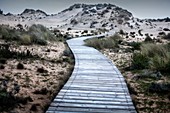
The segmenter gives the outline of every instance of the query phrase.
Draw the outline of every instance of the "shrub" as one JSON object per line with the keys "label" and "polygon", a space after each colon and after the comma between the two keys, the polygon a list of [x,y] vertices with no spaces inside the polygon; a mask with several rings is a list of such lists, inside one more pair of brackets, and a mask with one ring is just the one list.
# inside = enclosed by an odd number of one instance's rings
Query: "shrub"
{"label": "shrub", "polygon": [[29,99],[29,97],[20,97],[14,96],[14,94],[10,92],[6,92],[8,91],[6,89],[2,89],[0,86],[0,110],[1,112],[10,110],[15,107],[21,103],[22,104],[26,104]]}
{"label": "shrub", "polygon": [[33,56],[28,49],[26,52],[21,52],[11,51],[9,48],[9,44],[3,44],[1,45],[0,46],[0,60],[1,58],[0,62],[3,64],[7,62],[5,61],[10,58],[24,59],[29,58],[38,58],[38,56],[36,55]]}
{"label": "shrub", "polygon": [[169,93],[170,89],[170,84],[168,83],[163,83],[165,84],[161,83],[152,83],[149,87],[149,89],[148,87],[149,92],[154,93],[165,93],[165,94]]}
{"label": "shrub", "polygon": [[129,42],[128,45],[134,48],[132,49],[134,50],[140,50],[141,43],[139,42]]}
{"label": "shrub", "polygon": [[63,56],[68,56],[72,55],[71,50],[68,48],[66,48],[63,52]]}
{"label": "shrub", "polygon": [[[18,41],[22,44],[27,44],[25,45],[32,44],[36,44],[45,45],[47,44],[47,40],[50,41],[57,41],[57,40],[54,34],[52,34],[50,30],[49,30],[45,27],[41,25],[37,24],[36,26],[35,24],[30,27],[29,27],[28,31],[23,30],[25,29],[19,30],[12,29],[7,26],[5,26],[1,25],[0,28],[0,35],[1,33],[0,38],[1,38],[8,41]],[[20,27],[21,27],[21,25],[17,25]]]}
{"label": "shrub", "polygon": [[38,68],[37,71],[37,72],[42,73],[47,73],[49,71],[45,70],[42,66],[42,68]]}
{"label": "shrub", "polygon": [[163,35],[163,36],[167,34],[164,32],[160,32],[157,34],[162,35]]}
{"label": "shrub", "polygon": [[110,49],[108,48],[113,48],[117,47],[120,42],[121,42],[122,39],[123,38],[116,34],[113,36],[112,36],[104,38],[99,38],[101,39],[95,38],[86,40],[86,45],[92,47],[96,48],[97,49],[105,49],[103,48],[107,49],[106,48]]}
{"label": "shrub", "polygon": [[17,64],[17,69],[24,69],[24,65],[20,63]]}
{"label": "shrub", "polygon": [[21,36],[20,39],[21,44],[28,45],[32,44],[31,43],[31,39],[30,35],[25,34]]}
{"label": "shrub", "polygon": [[43,89],[38,89],[33,92],[35,94],[39,94],[46,95],[48,92],[47,88],[41,88]]}
{"label": "shrub", "polygon": [[7,26],[2,26],[1,24],[0,29],[1,38],[5,39],[6,37],[9,38],[9,34],[8,30],[9,30]]}
{"label": "shrub", "polygon": [[47,41],[39,38],[34,38],[33,41],[33,43],[41,45],[47,45]]}
{"label": "shrub", "polygon": [[69,31],[73,29],[69,28],[66,30]]}
{"label": "shrub", "polygon": [[122,25],[123,21],[122,19],[118,19],[117,22],[118,24]]}
{"label": "shrub", "polygon": [[164,57],[165,57],[165,56],[167,52],[167,47],[164,45],[157,45],[152,43],[148,43],[146,44],[142,44],[141,46],[141,50],[142,54],[149,57],[154,57],[152,56],[158,55]]}
{"label": "shrub", "polygon": [[5,89],[3,90],[0,89],[0,111],[6,110],[15,106],[16,105],[16,101],[13,95],[10,95]]}
{"label": "shrub", "polygon": [[166,28],[162,29],[165,31],[170,31],[170,29]]}
{"label": "shrub", "polygon": [[38,24],[38,25],[33,24],[35,25],[33,25],[29,28],[28,33],[31,37],[33,43],[39,44],[42,45],[46,45],[47,44],[46,40],[51,41],[56,41],[57,40],[55,36],[46,28],[42,25]]}
{"label": "shrub", "polygon": [[78,21],[76,19],[72,19],[70,22],[70,24],[76,25],[77,23],[78,25]]}
{"label": "shrub", "polygon": [[21,30],[23,30],[23,26],[21,24],[17,24],[17,27]]}
{"label": "shrub", "polygon": [[142,44],[141,47],[141,51],[139,53],[135,53],[133,56],[132,66],[136,69],[144,69],[148,68],[154,70],[165,72],[169,72],[170,70],[170,52],[169,45],[157,45],[152,43],[148,43],[146,44]]}
{"label": "shrub", "polygon": [[8,59],[2,58],[0,58],[0,62],[1,64],[5,64],[7,60]]}
{"label": "shrub", "polygon": [[20,31],[10,28],[8,27],[10,26],[0,25],[0,31],[1,37],[0,38],[1,38],[7,41],[17,41],[19,39]]}
{"label": "shrub", "polygon": [[169,72],[170,66],[169,68],[170,59],[170,55],[169,57],[170,54],[167,54],[168,56],[167,57],[163,57],[163,56],[156,55],[152,58],[151,59],[150,64],[150,68],[154,70],[158,70],[162,71],[166,70],[164,71],[168,70]]}
{"label": "shrub", "polygon": [[143,41],[146,42],[153,42],[153,40],[150,36],[146,36],[145,40]]}
{"label": "shrub", "polygon": [[119,32],[119,34],[124,35],[125,35],[124,31],[121,29]]}
{"label": "shrub", "polygon": [[0,64],[0,69],[5,69],[5,66]]}
{"label": "shrub", "polygon": [[138,30],[138,34],[141,36],[142,36],[144,35],[140,32],[143,30]]}
{"label": "shrub", "polygon": [[133,58],[132,63],[133,70],[134,69],[146,69],[147,68],[149,64],[148,63],[149,59],[145,56],[139,53],[136,53],[134,54],[132,60]]}
{"label": "shrub", "polygon": [[166,34],[168,35],[163,36],[164,39],[170,39],[170,33]]}

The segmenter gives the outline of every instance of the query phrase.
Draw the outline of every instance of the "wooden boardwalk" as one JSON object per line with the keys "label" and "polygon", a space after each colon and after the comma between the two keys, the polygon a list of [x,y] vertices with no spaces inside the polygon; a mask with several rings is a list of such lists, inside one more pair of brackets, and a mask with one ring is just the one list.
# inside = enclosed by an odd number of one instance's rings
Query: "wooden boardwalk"
{"label": "wooden boardwalk", "polygon": [[97,50],[93,48],[84,46],[84,44],[83,40],[88,38],[86,37],[80,37],[82,38],[77,38],[69,40],[67,42],[73,53],[75,57],[75,67],[73,72],[67,83],[64,86],[56,97],[51,104],[46,113],[136,113],[136,111],[133,104],[123,77],[119,71],[114,64]]}

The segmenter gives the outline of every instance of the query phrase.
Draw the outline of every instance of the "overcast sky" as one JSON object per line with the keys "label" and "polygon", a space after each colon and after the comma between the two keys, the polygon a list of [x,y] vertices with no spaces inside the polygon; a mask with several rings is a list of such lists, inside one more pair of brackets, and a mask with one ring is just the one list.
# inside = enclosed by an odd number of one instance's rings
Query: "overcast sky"
{"label": "overcast sky", "polygon": [[14,14],[18,14],[22,12],[23,12],[23,10],[27,8],[40,9],[44,11],[49,14],[55,14],[67,8],[76,3],[96,4],[101,3],[110,3],[121,7],[128,10],[129,11],[136,17],[141,18],[159,18],[170,17],[170,0],[0,0],[0,9],[4,11],[4,13],[8,13],[9,12]]}

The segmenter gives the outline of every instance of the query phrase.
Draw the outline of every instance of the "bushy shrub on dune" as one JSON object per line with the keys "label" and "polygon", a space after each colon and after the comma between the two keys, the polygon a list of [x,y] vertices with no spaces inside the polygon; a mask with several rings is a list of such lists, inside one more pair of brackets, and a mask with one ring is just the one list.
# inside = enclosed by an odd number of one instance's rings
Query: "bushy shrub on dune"
{"label": "bushy shrub on dune", "polygon": [[9,26],[4,25],[0,25],[0,38],[8,41],[17,40],[18,40],[20,33],[19,31],[8,27]]}
{"label": "bushy shrub on dune", "polygon": [[56,37],[49,31],[51,30],[49,30],[45,27],[42,25],[39,24],[35,25],[36,24],[33,25],[29,28],[28,33],[31,37],[33,43],[39,44],[42,45],[46,45],[47,44],[46,40],[51,41],[56,41]]}
{"label": "bushy shrub on dune", "polygon": [[31,38],[30,35],[24,34],[20,36],[20,40],[21,44],[25,45],[29,45],[33,42],[31,42]]}
{"label": "bushy shrub on dune", "polygon": [[33,44],[46,45],[47,43],[47,41],[57,41],[57,39],[53,33],[52,35],[52,32],[48,29],[42,25],[38,24],[37,25],[33,24],[35,25],[30,26],[28,30],[28,31],[18,29],[17,31],[17,29],[13,29],[7,26],[1,25],[0,28],[0,38],[8,41],[16,41],[20,43],[21,44],[28,45]]}
{"label": "bushy shrub on dune", "polygon": [[170,70],[170,53],[169,44],[164,45],[160,45],[152,43],[148,43],[146,44],[142,44],[141,47],[141,51],[139,53],[135,53],[133,57],[132,65],[134,69],[149,69],[147,68],[154,70],[166,72],[169,72]]}
{"label": "bushy shrub on dune", "polygon": [[170,33],[168,33],[168,34],[163,36],[164,39],[166,39],[170,40]]}
{"label": "bushy shrub on dune", "polygon": [[104,38],[98,38],[100,39],[96,38],[86,40],[86,45],[92,47],[96,48],[97,49],[107,49],[111,48],[109,49],[117,47],[119,42],[122,40],[122,37],[116,34],[113,36],[112,36]]}

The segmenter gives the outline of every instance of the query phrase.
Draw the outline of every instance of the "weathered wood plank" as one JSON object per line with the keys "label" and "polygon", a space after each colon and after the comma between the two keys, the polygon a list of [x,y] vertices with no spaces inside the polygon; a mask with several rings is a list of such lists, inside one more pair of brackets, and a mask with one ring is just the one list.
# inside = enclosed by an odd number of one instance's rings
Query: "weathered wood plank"
{"label": "weathered wood plank", "polygon": [[76,100],[72,99],[74,100],[66,99],[54,99],[54,102],[52,103],[70,103],[75,104],[73,103],[82,104],[92,104],[99,105],[97,104],[104,105],[111,105],[124,106],[128,106],[126,105],[131,106],[133,106],[133,103],[131,102],[127,103],[127,102],[111,101],[112,100],[108,101],[104,101],[100,100],[102,101],[98,100]]}
{"label": "weathered wood plank", "polygon": [[[137,113],[133,111],[135,110],[124,110],[110,109],[106,108],[106,109],[97,108],[99,109],[92,108],[88,109],[90,108],[83,108],[69,107],[50,107],[50,110],[48,111],[51,111],[46,113],[66,113],[64,112],[69,113],[73,113],[71,112],[75,113],[79,112],[77,113]],[[56,111],[58,112],[55,112]]]}
{"label": "weathered wood plank", "polygon": [[132,106],[123,106],[113,105],[115,106],[111,105],[104,105],[98,104],[100,105],[92,104],[81,104],[77,103],[79,104],[75,103],[52,103],[51,106],[54,107],[70,107],[85,108],[93,108],[106,109],[106,108],[111,109],[118,109],[123,110],[134,109],[134,107]]}
{"label": "weathered wood plank", "polygon": [[[68,93],[67,91],[67,96],[78,96],[82,97],[80,96],[94,97],[101,97],[105,98],[103,97],[108,98],[125,98],[123,99],[128,98],[126,99],[131,99],[129,95],[123,95],[125,94],[121,95],[114,94],[116,95],[111,94],[113,95],[107,94],[98,94],[90,93],[92,94],[86,93],[77,93],[79,92],[75,93]],[[57,95],[59,96],[63,96],[66,94],[61,92]]]}

